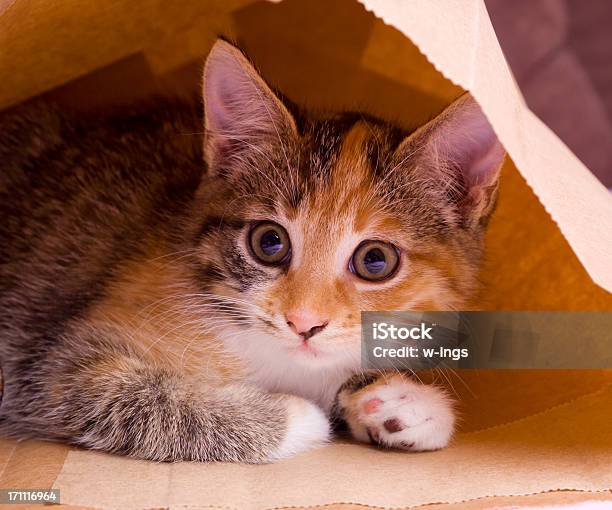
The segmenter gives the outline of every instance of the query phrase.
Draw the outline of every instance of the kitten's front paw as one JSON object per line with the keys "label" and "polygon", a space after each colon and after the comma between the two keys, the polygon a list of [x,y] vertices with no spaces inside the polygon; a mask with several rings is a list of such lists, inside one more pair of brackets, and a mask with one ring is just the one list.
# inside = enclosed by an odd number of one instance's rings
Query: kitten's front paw
{"label": "kitten's front paw", "polygon": [[447,446],[453,434],[455,421],[452,401],[446,392],[436,386],[421,384],[402,374],[384,374],[376,381],[354,392],[343,390],[339,396],[339,402],[344,410],[344,417],[354,437],[363,442],[369,442],[382,446],[413,451],[434,450]]}
{"label": "kitten's front paw", "polygon": [[330,424],[328,419],[324,412],[315,404],[307,400],[298,397],[286,396],[287,408],[287,416],[286,427],[283,439],[277,448],[272,453],[269,457],[269,460],[280,460],[322,445],[329,441],[330,435]]}

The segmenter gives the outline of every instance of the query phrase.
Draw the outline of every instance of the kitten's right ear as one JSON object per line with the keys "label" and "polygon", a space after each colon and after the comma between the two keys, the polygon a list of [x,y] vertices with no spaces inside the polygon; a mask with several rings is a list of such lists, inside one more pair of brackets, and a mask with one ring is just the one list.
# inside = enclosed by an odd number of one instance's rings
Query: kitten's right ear
{"label": "kitten's right ear", "polygon": [[419,129],[401,144],[398,150],[399,156],[415,162],[423,182],[429,181],[456,206],[466,225],[481,224],[492,212],[497,193],[499,175],[505,155],[505,151],[480,106],[469,93],[465,93],[437,117]]}
{"label": "kitten's right ear", "polygon": [[257,151],[265,153],[273,148],[275,144],[283,143],[282,138],[297,132],[294,120],[284,105],[260,76],[251,64],[237,48],[222,40],[218,40],[210,51],[205,64],[203,78],[203,94],[205,113],[205,128],[204,155],[210,169],[214,172],[220,165],[229,164],[234,157],[241,158],[249,151]]}

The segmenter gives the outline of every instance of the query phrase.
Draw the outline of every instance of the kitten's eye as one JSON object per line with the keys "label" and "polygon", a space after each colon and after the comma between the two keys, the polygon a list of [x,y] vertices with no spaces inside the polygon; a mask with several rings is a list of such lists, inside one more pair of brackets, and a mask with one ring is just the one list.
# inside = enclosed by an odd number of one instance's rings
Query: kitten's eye
{"label": "kitten's eye", "polygon": [[380,281],[392,276],[399,264],[399,253],[396,247],[388,243],[380,241],[364,241],[356,249],[352,257],[350,265],[350,270],[362,279],[370,281]]}
{"label": "kitten's eye", "polygon": [[276,265],[286,262],[290,254],[290,242],[289,237],[285,229],[276,223],[268,222],[263,222],[256,225],[251,231],[249,237],[250,248],[257,259],[263,264]]}

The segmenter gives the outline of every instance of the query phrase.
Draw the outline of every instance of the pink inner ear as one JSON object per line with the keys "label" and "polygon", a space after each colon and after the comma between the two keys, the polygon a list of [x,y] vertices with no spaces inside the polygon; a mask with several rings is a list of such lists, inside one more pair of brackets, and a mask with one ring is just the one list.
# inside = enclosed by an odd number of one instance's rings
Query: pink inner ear
{"label": "pink inner ear", "polygon": [[254,115],[262,107],[256,105],[257,97],[257,91],[254,83],[249,83],[250,79],[247,69],[243,68],[244,64],[225,47],[218,50],[213,49],[206,65],[204,80],[204,97],[207,127],[216,133],[231,132],[239,133],[245,131],[245,121],[249,120],[245,113],[250,109]]}
{"label": "pink inner ear", "polygon": [[489,149],[471,164],[468,174],[468,178],[472,183],[485,185],[490,184],[493,180],[497,178],[497,171],[502,162],[505,152],[503,148],[496,138],[489,146]]}
{"label": "pink inner ear", "polygon": [[217,42],[208,56],[205,68],[203,89],[207,130],[213,133],[245,138],[256,133],[276,133],[280,123],[286,122],[285,113],[281,104],[245,57],[234,47],[224,42]]}
{"label": "pink inner ear", "polygon": [[434,129],[432,135],[432,142],[439,157],[446,161],[449,167],[459,169],[462,173],[463,179],[468,187],[491,184],[497,179],[498,171],[503,159],[505,152],[487,119],[481,109],[471,96],[464,96],[451,106],[448,112],[444,113],[440,123]]}
{"label": "pink inner ear", "polygon": [[229,114],[226,102],[222,97],[223,81],[217,78],[217,84],[207,83],[206,94],[205,92],[206,116],[207,123],[212,130],[216,132],[223,132],[226,128],[227,122],[229,119]]}

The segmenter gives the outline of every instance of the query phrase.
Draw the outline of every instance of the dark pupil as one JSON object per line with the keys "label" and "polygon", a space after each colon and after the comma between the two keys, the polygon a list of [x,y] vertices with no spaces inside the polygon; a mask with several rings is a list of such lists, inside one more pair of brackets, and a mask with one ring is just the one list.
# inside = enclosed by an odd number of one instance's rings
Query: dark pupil
{"label": "dark pupil", "polygon": [[263,252],[267,256],[272,256],[278,253],[283,247],[282,241],[280,237],[277,232],[273,230],[269,230],[263,234],[260,240],[260,246]]}
{"label": "dark pupil", "polygon": [[386,261],[384,253],[379,248],[373,248],[366,253],[364,259],[364,266],[369,272],[373,274],[377,274],[385,270],[386,265]]}

